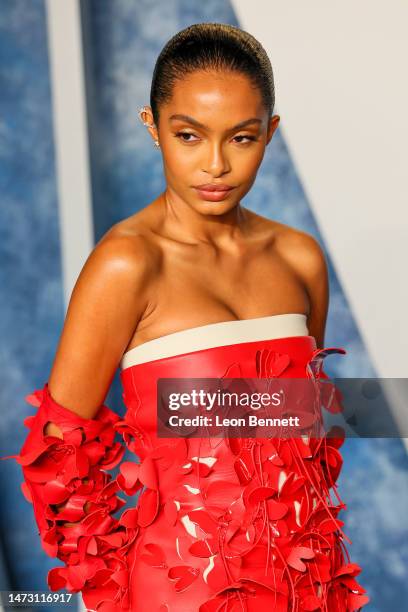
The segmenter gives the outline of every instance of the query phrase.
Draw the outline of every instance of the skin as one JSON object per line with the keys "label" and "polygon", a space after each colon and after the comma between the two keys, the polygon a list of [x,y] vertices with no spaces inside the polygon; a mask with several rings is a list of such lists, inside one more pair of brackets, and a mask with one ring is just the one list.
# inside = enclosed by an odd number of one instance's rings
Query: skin
{"label": "skin", "polygon": [[[56,401],[86,418],[93,418],[104,401],[123,353],[149,340],[177,331],[221,321],[254,318],[284,313],[306,313],[309,333],[315,337],[318,347],[323,347],[328,305],[328,278],[326,261],[319,243],[309,234],[261,216],[242,206],[239,202],[250,190],[269,143],[280,121],[277,114],[270,118],[262,103],[260,92],[252,87],[246,76],[234,73],[196,72],[176,83],[171,101],[160,107],[159,125],[147,128],[153,140],[159,138],[167,189],[139,212],[113,226],[98,243],[86,261],[74,288],[48,383],[51,394]],[[202,201],[191,186],[211,182],[223,182],[235,186],[226,199],[219,202]],[[174,113],[188,115],[207,127],[198,127],[184,120],[169,120]],[[232,131],[231,126],[250,118],[256,118],[261,121]],[[62,437],[57,426],[49,423],[46,432]],[[142,118],[150,124],[154,123],[150,107]],[[179,136],[181,131],[193,136]]]}

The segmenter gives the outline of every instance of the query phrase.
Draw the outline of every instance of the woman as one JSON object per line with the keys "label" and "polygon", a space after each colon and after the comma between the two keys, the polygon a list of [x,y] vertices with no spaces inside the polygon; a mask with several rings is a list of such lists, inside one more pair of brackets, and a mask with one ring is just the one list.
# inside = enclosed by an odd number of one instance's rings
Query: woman
{"label": "woman", "polygon": [[[323,377],[322,360],[330,353],[345,353],[344,349],[323,349],[328,302],[328,276],[324,256],[317,241],[305,233],[251,212],[239,203],[252,186],[267,147],[280,121],[274,113],[274,87],[272,69],[264,49],[251,35],[231,25],[195,24],[176,34],[162,50],[154,70],[149,107],[142,107],[139,113],[163,159],[167,190],[142,210],[112,227],[89,256],[74,288],[48,384],[27,399],[39,409],[27,423],[31,430],[17,459],[24,470],[26,496],[32,502],[44,550],[66,563],[48,572],[49,588],[81,591],[87,609],[177,612],[228,610],[326,610],[333,612],[357,610],[369,600],[354,577],[361,571],[358,565],[346,561],[340,520],[335,517],[345,504],[335,505],[329,494],[341,469],[340,439],[240,438],[161,438],[157,436],[156,385],[159,378],[200,377]],[[103,403],[119,363],[127,412],[123,421]],[[139,461],[121,462],[125,446],[114,441],[116,431]],[[119,465],[119,475],[114,479],[107,471]],[[117,514],[125,503],[124,495],[128,496],[129,508]]]}

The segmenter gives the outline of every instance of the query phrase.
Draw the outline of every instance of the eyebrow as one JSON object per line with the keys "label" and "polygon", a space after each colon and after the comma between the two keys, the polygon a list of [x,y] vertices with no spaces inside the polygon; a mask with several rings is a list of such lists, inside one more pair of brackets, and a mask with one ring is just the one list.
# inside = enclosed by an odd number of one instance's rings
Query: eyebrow
{"label": "eyebrow", "polygon": [[[179,120],[184,121],[202,129],[210,130],[210,128],[193,118],[187,115],[181,114],[173,114],[169,119],[169,121],[175,120]],[[256,124],[260,124],[263,122],[258,118],[251,118],[238,123],[227,130],[227,131],[231,131],[242,128],[248,125],[256,123]]]}

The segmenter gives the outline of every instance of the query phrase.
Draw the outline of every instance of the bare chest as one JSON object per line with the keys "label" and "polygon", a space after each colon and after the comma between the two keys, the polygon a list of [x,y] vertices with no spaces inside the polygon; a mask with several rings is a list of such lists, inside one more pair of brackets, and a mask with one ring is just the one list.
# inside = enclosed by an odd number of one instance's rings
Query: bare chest
{"label": "bare chest", "polygon": [[127,350],[155,338],[181,330],[222,321],[254,318],[292,312],[309,314],[309,302],[307,292],[301,279],[295,270],[287,263],[283,257],[266,250],[246,255],[226,257],[198,255],[187,250],[182,255],[165,258],[160,273],[151,283],[149,306],[138,324]]}

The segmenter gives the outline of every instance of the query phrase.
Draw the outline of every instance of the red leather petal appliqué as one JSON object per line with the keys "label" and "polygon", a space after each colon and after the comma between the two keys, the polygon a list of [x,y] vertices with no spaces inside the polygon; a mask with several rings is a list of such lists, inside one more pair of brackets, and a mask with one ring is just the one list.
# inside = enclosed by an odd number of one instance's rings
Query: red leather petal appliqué
{"label": "red leather petal appliqu\u00e9", "polygon": [[[26,397],[27,401],[37,408],[37,413],[24,422],[31,429],[18,456],[13,456],[22,467],[24,478],[23,489],[26,499],[32,503],[43,547],[46,553],[65,562],[65,567],[57,567],[50,570],[47,577],[49,588],[53,591],[65,588],[73,592],[90,590],[98,588],[96,606],[99,611],[104,604],[111,606],[113,601],[117,612],[127,600],[128,577],[124,552],[127,543],[131,543],[136,526],[128,513],[121,522],[111,516],[126,502],[115,495],[119,487],[105,470],[115,467],[120,461],[124,452],[124,446],[114,440],[113,426],[119,419],[118,415],[105,406],[101,407],[94,419],[85,419],[55,402],[45,384],[43,389],[39,389]],[[44,435],[44,428],[48,422],[56,423],[63,432],[63,439]],[[64,521],[73,522],[73,526],[66,526]]]}
{"label": "red leather petal appliqu\u00e9", "polygon": [[164,553],[161,547],[154,543],[148,543],[144,545],[144,551],[139,558],[147,564],[153,567],[165,569],[168,567],[166,561]]}
{"label": "red leather petal appliqu\u00e9", "polygon": [[174,586],[176,591],[179,592],[183,591],[189,587],[197,578],[200,572],[199,569],[193,567],[187,566],[175,566],[169,569],[168,574],[169,579],[175,581]]}

